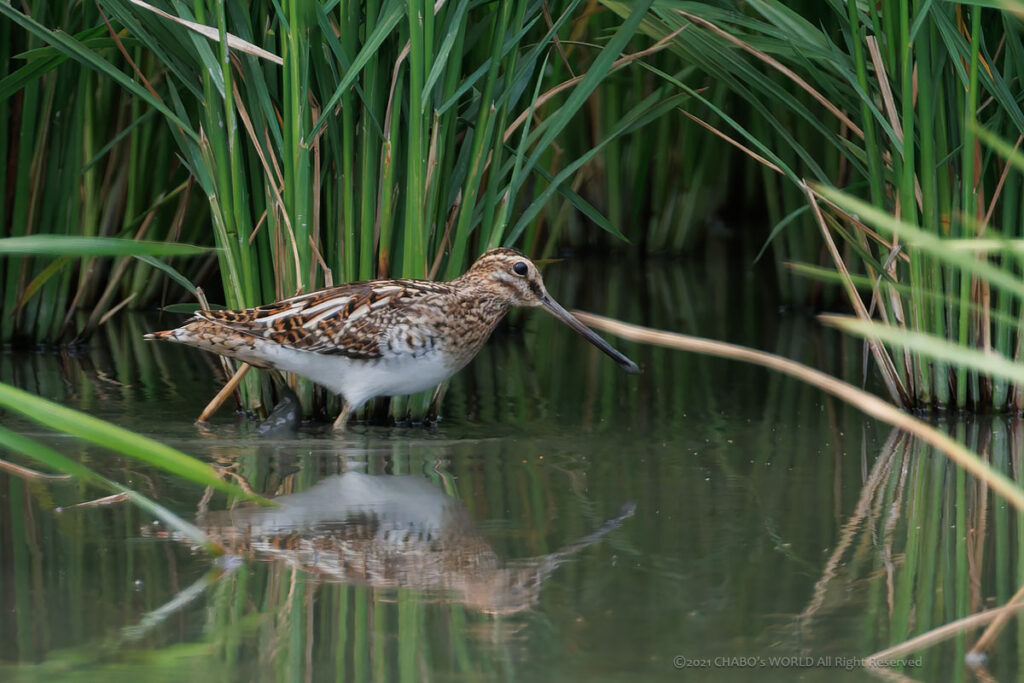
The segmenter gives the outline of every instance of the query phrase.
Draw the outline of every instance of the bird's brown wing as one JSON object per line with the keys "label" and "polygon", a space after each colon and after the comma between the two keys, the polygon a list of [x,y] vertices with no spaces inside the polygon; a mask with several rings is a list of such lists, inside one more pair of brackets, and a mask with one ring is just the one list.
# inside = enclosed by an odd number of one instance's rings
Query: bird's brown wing
{"label": "bird's brown wing", "polygon": [[382,280],[347,284],[304,294],[263,306],[239,310],[207,310],[196,312],[197,317],[239,332],[263,338],[286,347],[323,354],[340,355],[360,359],[374,359],[382,356],[382,341],[395,324],[408,318],[408,309],[429,296],[447,294],[446,283],[412,280]]}

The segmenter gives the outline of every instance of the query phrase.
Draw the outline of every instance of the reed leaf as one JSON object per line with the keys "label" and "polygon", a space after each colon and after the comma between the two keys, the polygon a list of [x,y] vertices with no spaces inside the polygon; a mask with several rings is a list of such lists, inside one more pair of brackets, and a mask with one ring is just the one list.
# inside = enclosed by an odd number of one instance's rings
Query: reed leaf
{"label": "reed leaf", "polygon": [[245,500],[264,501],[261,497],[246,492],[237,486],[223,481],[210,466],[166,445],[108,422],[66,407],[12,386],[0,383],[0,406],[7,410],[24,416],[42,425],[158,467],[177,476]]}
{"label": "reed leaf", "polygon": [[97,52],[73,37],[60,31],[53,31],[40,24],[30,17],[16,10],[8,3],[0,3],[0,14],[42,39],[70,58],[75,60],[116,82],[134,95],[140,98],[161,112],[183,132],[193,139],[198,139],[198,134],[163,103],[143,87],[129,78],[121,71],[100,57]]}
{"label": "reed leaf", "polygon": [[[713,85],[708,92],[696,92],[702,81],[651,65],[648,69],[693,98],[689,119],[744,152],[746,163],[760,165],[769,223],[775,225],[767,245],[779,267],[787,260],[814,261],[822,245],[802,189],[809,183],[828,198],[842,186],[850,196],[866,190],[870,200],[853,209],[844,204],[837,219],[823,219],[847,244],[843,250],[829,248],[834,267],[843,272],[861,272],[876,281],[883,267],[910,290],[892,290],[875,301],[878,318],[950,340],[962,347],[987,348],[994,343],[1005,357],[1018,355],[1020,330],[1006,321],[1021,310],[1017,257],[1006,248],[998,258],[965,253],[963,241],[992,238],[993,225],[999,224],[1007,241],[1021,237],[1018,197],[1003,190],[1019,183],[1020,155],[1013,147],[1022,123],[1022,110],[1014,93],[1024,46],[1020,24],[1008,13],[974,3],[965,11],[953,3],[884,1],[876,5],[837,2],[793,4],[770,0],[711,3],[656,0],[641,27],[649,36],[670,42],[672,52]],[[955,365],[923,363],[911,353],[896,359],[876,358],[889,386],[900,375],[908,407],[962,408],[989,395],[999,405],[1010,395],[1007,384],[991,388]],[[853,215],[897,238],[905,258],[892,262],[890,249]],[[623,18],[630,12],[630,3],[602,2]],[[806,291],[781,275],[779,280],[791,291]],[[980,140],[999,153],[987,153],[975,143]],[[859,308],[855,293],[847,288],[849,302]]]}
{"label": "reed leaf", "polygon": [[[937,448],[948,458],[969,473],[988,484],[1019,511],[1024,512],[1024,491],[1018,484],[966,447],[923,421],[908,414],[873,395],[812,368],[777,355],[732,344],[633,325],[605,317],[576,311],[576,315],[587,324],[622,338],[698,353],[754,363],[792,376],[838,397],[868,414],[911,433]],[[864,325],[863,321],[851,321],[858,325]],[[997,360],[992,367],[1000,365]],[[1015,371],[1024,375],[1024,370]]]}
{"label": "reed leaf", "polygon": [[[115,493],[124,495],[128,501],[145,512],[155,517],[172,529],[203,548],[212,555],[216,556],[224,554],[223,549],[215,543],[199,528],[183,519],[165,507],[129,488],[105,477],[85,466],[40,443],[0,426],[0,447],[19,453],[41,464],[74,477],[84,483]],[[2,391],[5,385],[0,385]]]}
{"label": "reed leaf", "polygon": [[42,234],[17,237],[8,237],[0,238],[0,256],[14,256],[35,254],[71,257],[100,256],[189,256],[210,252],[211,248],[187,244],[167,242],[156,242],[116,238]]}
{"label": "reed leaf", "polygon": [[1024,385],[1024,367],[1012,360],[990,351],[986,352],[957,344],[952,341],[924,333],[838,315],[820,315],[819,320],[826,325],[833,326],[860,337],[880,340],[885,343],[910,348],[921,355],[950,362],[963,367],[973,369],[990,376],[998,376],[1009,381]]}

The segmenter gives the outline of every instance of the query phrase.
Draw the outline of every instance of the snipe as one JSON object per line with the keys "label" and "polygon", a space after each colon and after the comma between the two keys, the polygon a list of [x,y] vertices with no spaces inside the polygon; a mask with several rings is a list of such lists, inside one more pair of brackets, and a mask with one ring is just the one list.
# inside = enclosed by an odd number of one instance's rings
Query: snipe
{"label": "snipe", "polygon": [[241,310],[200,311],[180,328],[145,335],[147,339],[182,343],[238,359],[255,366],[291,372],[307,378],[342,396],[345,404],[333,427],[342,432],[351,413],[372,397],[413,394],[434,387],[460,370],[476,355],[497,324],[513,306],[542,306],[632,373],[639,372],[638,366],[603,340],[550,297],[535,264],[515,250],[500,248],[487,251],[461,276],[449,282],[396,279],[352,283],[308,293],[263,306]]}

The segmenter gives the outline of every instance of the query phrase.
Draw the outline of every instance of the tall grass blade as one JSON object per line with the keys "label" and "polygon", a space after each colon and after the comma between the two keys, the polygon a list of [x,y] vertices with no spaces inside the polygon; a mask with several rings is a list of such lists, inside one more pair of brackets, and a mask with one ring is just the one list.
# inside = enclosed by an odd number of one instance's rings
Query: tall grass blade
{"label": "tall grass blade", "polygon": [[223,481],[210,466],[162,443],[86,414],[66,407],[12,386],[0,383],[0,407],[12,412],[20,414],[42,425],[158,467],[177,476],[245,500],[264,501],[261,497],[246,492],[237,486]]}
{"label": "tall grass blade", "polygon": [[8,3],[0,3],[0,14],[6,17],[56,48],[64,54],[114,81],[161,112],[185,134],[194,140],[198,140],[198,134],[160,100],[101,57],[87,46],[65,33],[48,29],[29,17],[16,10]]}
{"label": "tall grass blade", "polygon": [[633,325],[601,316],[575,311],[575,315],[588,325],[622,338],[715,356],[754,363],[790,375],[836,396],[868,414],[911,433],[937,448],[960,467],[987,484],[1020,511],[1024,513],[1024,490],[1008,477],[995,469],[979,456],[934,427],[867,392],[812,368],[780,356],[732,344]]}
{"label": "tall grass blade", "polygon": [[0,256],[34,255],[83,256],[186,256],[202,254],[211,251],[211,247],[169,242],[156,242],[118,238],[42,234],[25,236],[0,238]]}
{"label": "tall grass blade", "polygon": [[213,555],[222,555],[224,550],[212,542],[204,532],[194,525],[184,520],[165,507],[123,485],[106,478],[80,463],[65,456],[42,444],[0,426],[0,447],[19,453],[37,462],[53,469],[70,475],[82,482],[111,492],[125,495],[131,503],[160,520],[170,528],[180,533]]}

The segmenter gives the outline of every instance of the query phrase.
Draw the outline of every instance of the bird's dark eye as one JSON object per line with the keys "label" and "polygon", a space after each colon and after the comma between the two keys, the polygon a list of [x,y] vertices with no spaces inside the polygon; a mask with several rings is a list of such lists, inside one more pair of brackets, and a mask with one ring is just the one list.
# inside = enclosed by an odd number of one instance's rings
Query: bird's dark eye
{"label": "bird's dark eye", "polygon": [[521,276],[525,276],[529,273],[528,265],[524,262],[517,262],[512,268],[515,274]]}

